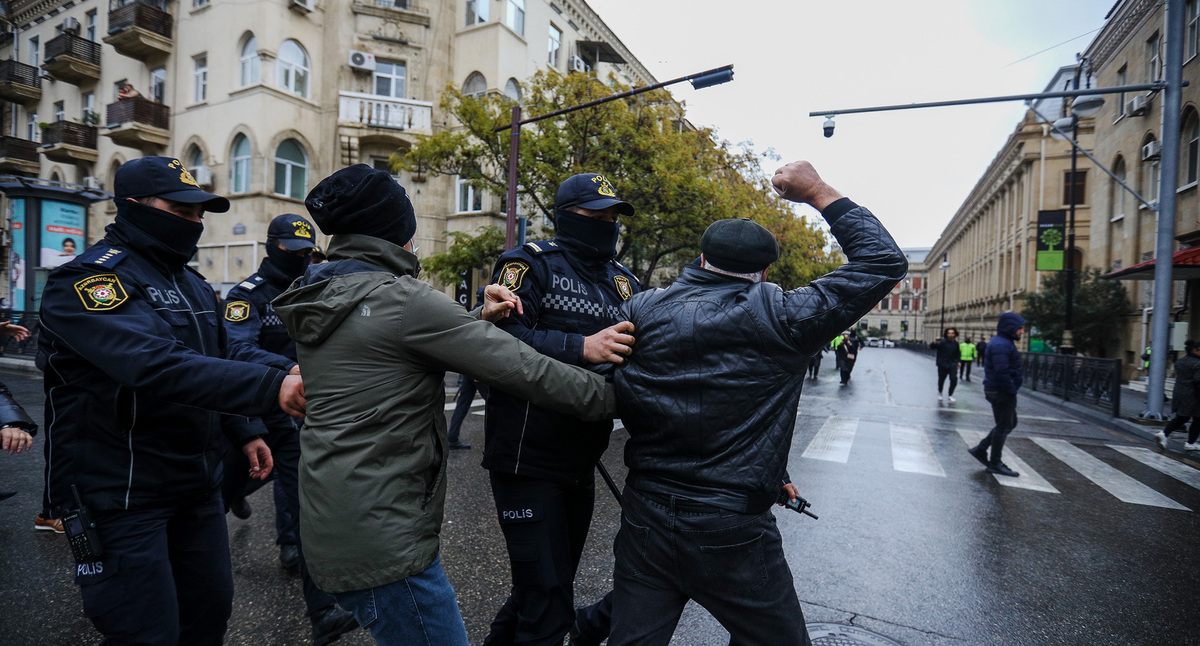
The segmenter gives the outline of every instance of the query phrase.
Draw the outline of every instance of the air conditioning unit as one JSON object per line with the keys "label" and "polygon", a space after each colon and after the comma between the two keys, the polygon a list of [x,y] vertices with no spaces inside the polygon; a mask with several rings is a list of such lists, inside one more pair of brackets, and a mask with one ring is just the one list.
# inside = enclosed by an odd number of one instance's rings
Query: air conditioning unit
{"label": "air conditioning unit", "polygon": [[304,14],[310,13],[313,9],[313,0],[290,0],[289,4],[289,8],[297,13]]}
{"label": "air conditioning unit", "polygon": [[587,62],[577,55],[572,55],[569,62],[571,71],[575,72],[586,73],[590,71],[591,67]]}
{"label": "air conditioning unit", "polygon": [[67,17],[59,27],[60,32],[65,33],[78,34],[82,28],[80,22],[77,18],[71,17]]}
{"label": "air conditioning unit", "polygon": [[92,176],[86,176],[83,180],[83,184],[87,189],[98,190],[102,190],[103,186],[101,181],[98,177]]}
{"label": "air conditioning unit", "polygon": [[212,169],[207,166],[199,166],[189,169],[193,177],[200,186],[205,187],[211,187],[213,183]]}
{"label": "air conditioning unit", "polygon": [[1147,160],[1158,159],[1161,154],[1161,142],[1156,141],[1152,141],[1142,146],[1141,155],[1142,160]]}
{"label": "air conditioning unit", "polygon": [[352,69],[373,72],[376,68],[375,55],[357,50],[350,50],[349,55],[349,65]]}
{"label": "air conditioning unit", "polygon": [[1131,116],[1140,116],[1145,114],[1149,107],[1149,98],[1145,95],[1136,95],[1127,102],[1126,109],[1126,113]]}

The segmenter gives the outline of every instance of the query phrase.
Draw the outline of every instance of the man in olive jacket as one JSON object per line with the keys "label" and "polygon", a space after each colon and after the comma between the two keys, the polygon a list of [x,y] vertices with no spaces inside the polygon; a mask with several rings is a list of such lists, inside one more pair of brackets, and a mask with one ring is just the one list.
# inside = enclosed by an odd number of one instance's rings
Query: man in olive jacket
{"label": "man in olive jacket", "polygon": [[[301,433],[300,488],[302,548],[313,579],[370,630],[378,644],[466,645],[467,637],[452,589],[439,563],[439,541],[446,487],[446,464],[449,446],[443,408],[445,370],[453,370],[543,406],[591,420],[615,416],[614,390],[598,375],[550,359],[462,307],[417,278],[419,263],[411,248],[417,222],[405,190],[385,172],[359,165],[336,172],[313,189],[305,203],[316,224],[331,237],[327,264],[317,265],[272,304],[296,343],[308,401],[307,417]],[[494,284],[488,287],[482,317],[495,321],[521,302],[507,290]]]}

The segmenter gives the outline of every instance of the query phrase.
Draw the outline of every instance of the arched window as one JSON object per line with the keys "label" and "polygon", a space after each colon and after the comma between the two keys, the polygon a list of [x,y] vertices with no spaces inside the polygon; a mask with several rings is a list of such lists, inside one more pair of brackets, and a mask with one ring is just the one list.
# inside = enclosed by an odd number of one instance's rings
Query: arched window
{"label": "arched window", "polygon": [[249,192],[251,169],[251,150],[248,138],[244,135],[238,134],[233,143],[231,158],[231,193],[238,194]]}
{"label": "arched window", "polygon": [[1188,184],[1195,183],[1200,177],[1200,121],[1194,108],[1186,114],[1183,120],[1180,134],[1185,148],[1181,151],[1181,184]]}
{"label": "arched window", "polygon": [[[1111,188],[1110,203],[1111,207],[1110,220],[1118,220],[1126,215],[1129,198],[1128,191],[1115,180],[1111,181]],[[1126,166],[1123,157],[1118,156],[1113,165],[1112,171],[1116,178],[1123,182],[1128,183],[1126,176]]]}
{"label": "arched window", "polygon": [[279,52],[277,66],[278,73],[277,84],[285,90],[304,98],[308,98],[309,76],[310,72],[309,59],[303,48],[295,40],[286,40],[281,46]]}
{"label": "arched window", "polygon": [[240,86],[244,87],[259,83],[261,74],[261,60],[258,53],[257,42],[256,38],[253,34],[249,34],[245,39],[241,49],[240,60],[240,71],[239,76],[240,82]]}
{"label": "arched window", "polygon": [[483,75],[478,72],[472,72],[467,78],[463,86],[463,93],[469,96],[476,97],[481,97],[486,93],[487,87],[487,83]]}
{"label": "arched window", "polygon": [[1157,148],[1157,141],[1151,134],[1143,142],[1143,159],[1141,192],[1146,201],[1153,203],[1157,203],[1159,199],[1159,194],[1161,169],[1159,153],[1147,154],[1147,150],[1153,145]]}
{"label": "arched window", "polygon": [[193,171],[196,168],[204,165],[203,151],[197,145],[193,144],[188,147],[184,157],[185,163],[188,169]]}
{"label": "arched window", "polygon": [[504,95],[516,102],[520,102],[521,98],[521,89],[518,81],[514,78],[509,78],[505,86]]}
{"label": "arched window", "polygon": [[303,149],[295,140],[289,139],[281,143],[277,149],[275,159],[275,194],[287,196],[299,200],[303,200],[306,194],[307,158]]}

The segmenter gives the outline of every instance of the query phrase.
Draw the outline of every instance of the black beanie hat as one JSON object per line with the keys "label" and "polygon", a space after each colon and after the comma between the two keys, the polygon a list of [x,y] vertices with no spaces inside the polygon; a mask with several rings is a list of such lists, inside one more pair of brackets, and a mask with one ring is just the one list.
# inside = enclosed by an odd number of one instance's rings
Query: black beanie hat
{"label": "black beanie hat", "polygon": [[748,218],[719,220],[710,225],[702,236],[700,245],[705,261],[722,270],[737,273],[757,273],[765,269],[779,258],[779,249],[774,234]]}
{"label": "black beanie hat", "polygon": [[376,237],[400,246],[407,244],[416,233],[416,220],[414,210],[404,188],[388,173],[363,164],[358,164],[338,171],[323,180],[308,193],[305,204],[313,220],[325,235],[360,234]]}

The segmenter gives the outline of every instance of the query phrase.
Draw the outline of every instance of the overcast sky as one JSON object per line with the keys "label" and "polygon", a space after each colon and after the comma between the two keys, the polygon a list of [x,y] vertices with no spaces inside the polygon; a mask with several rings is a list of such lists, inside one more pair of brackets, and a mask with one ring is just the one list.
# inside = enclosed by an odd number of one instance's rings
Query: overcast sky
{"label": "overcast sky", "polygon": [[813,111],[1041,92],[1059,67],[1073,63],[1095,36],[1114,0],[742,0],[735,2],[707,0],[587,0],[621,40],[660,81],[728,64],[734,64],[735,81],[695,92],[688,83],[674,86],[673,95],[686,103],[692,123],[715,128],[722,138],[735,142],[752,140],[758,150],[772,148],[786,161],[809,159],[828,182],[877,214],[903,247],[931,246],[1023,116],[1025,108],[1020,102],[840,116],[833,138],[822,137],[822,118],[806,116]]}

